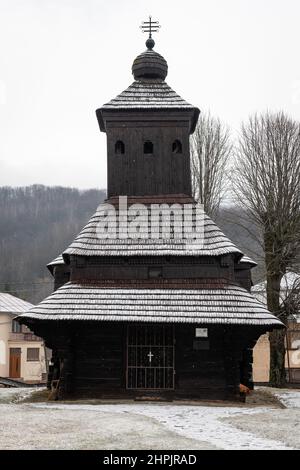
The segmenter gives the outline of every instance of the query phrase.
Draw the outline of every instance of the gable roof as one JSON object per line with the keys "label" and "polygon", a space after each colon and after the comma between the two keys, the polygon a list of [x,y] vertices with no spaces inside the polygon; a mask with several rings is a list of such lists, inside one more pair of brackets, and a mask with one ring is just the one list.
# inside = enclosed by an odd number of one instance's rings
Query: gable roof
{"label": "gable roof", "polygon": [[0,293],[0,313],[22,313],[27,311],[34,306],[30,303],[19,298],[8,293]]}

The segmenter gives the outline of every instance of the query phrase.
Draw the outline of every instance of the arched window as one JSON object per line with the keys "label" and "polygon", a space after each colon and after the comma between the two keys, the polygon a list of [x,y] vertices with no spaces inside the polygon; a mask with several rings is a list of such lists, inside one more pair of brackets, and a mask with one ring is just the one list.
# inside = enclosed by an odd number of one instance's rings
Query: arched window
{"label": "arched window", "polygon": [[177,154],[181,154],[182,152],[182,145],[181,141],[180,141],[176,139],[173,143],[172,146],[172,153]]}
{"label": "arched window", "polygon": [[125,146],[123,141],[119,140],[115,143],[115,154],[117,155],[124,154],[125,152]]}
{"label": "arched window", "polygon": [[153,143],[150,141],[145,141],[144,144],[144,154],[153,154]]}

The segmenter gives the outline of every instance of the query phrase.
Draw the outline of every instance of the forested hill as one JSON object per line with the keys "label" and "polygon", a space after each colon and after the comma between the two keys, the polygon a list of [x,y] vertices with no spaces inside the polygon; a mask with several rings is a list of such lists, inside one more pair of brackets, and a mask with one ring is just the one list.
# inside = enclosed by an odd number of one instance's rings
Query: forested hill
{"label": "forested hill", "polygon": [[[81,191],[77,189],[60,187],[47,187],[40,185],[36,185],[28,187],[17,188],[7,187],[0,187],[0,292],[4,291],[12,293],[35,304],[50,293],[53,287],[53,280],[46,267],[47,263],[59,255],[70,243],[87,222],[105,196],[105,190],[91,190]],[[230,210],[222,210],[216,220],[221,229],[244,251],[250,256],[259,261],[259,248],[248,232],[254,230],[249,221],[248,231],[242,228],[241,219],[241,212],[236,208],[231,206]],[[262,270],[257,268],[253,274],[256,282],[262,275]]]}
{"label": "forested hill", "polygon": [[87,222],[98,206],[104,200],[106,192],[99,190],[89,190],[81,191],[77,189],[60,187],[48,187],[40,185],[16,188],[8,187],[0,187],[0,291],[7,291],[15,294],[31,302],[36,303],[51,292],[53,285],[52,278],[45,265],[59,255],[69,244]]}

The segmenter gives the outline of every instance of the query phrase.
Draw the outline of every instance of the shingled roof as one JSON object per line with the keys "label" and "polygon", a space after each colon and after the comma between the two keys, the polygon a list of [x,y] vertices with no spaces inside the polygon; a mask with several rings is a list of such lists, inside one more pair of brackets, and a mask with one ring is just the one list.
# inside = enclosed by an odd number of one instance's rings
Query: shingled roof
{"label": "shingled roof", "polygon": [[19,298],[8,293],[0,293],[0,313],[18,313],[25,312],[30,309],[30,308],[34,306],[30,303]]}
{"label": "shingled roof", "polygon": [[106,111],[128,111],[132,110],[136,111],[141,110],[179,110],[192,112],[191,127],[189,132],[193,133],[196,125],[200,110],[186,101],[180,96],[164,81],[167,75],[168,67],[166,60],[158,53],[152,50],[148,50],[141,53],[133,62],[132,70],[135,80],[129,87],[96,111],[101,131],[105,131],[105,120],[102,113]]}
{"label": "shingled roof", "polygon": [[53,273],[54,267],[56,266],[65,264],[64,260],[62,255],[61,254],[53,260],[47,264],[47,267],[51,273],[52,275]]}
{"label": "shingled roof", "polygon": [[105,127],[102,112],[104,111],[155,110],[176,110],[193,111],[193,117],[190,132],[193,133],[195,128],[200,111],[181,97],[165,82],[159,79],[145,79],[135,81],[125,90],[116,97],[104,105],[96,111],[97,116],[101,130],[104,131]]}
{"label": "shingled roof", "polygon": [[171,255],[180,256],[185,256],[189,255],[198,256],[217,256],[231,253],[235,254],[240,258],[242,253],[224,234],[208,216],[204,213],[203,228],[203,239],[200,244],[189,243],[188,239],[172,238],[174,239],[160,238],[156,239],[143,237],[143,228],[141,228],[141,237],[136,239],[130,238],[112,238],[108,239],[99,238],[97,232],[97,228],[101,218],[101,209],[98,209],[87,224],[67,249],[63,252],[64,258],[70,255],[93,256],[109,256],[113,255],[120,256],[146,255],[157,256]]}
{"label": "shingled roof", "polygon": [[253,267],[257,266],[257,263],[254,261],[249,257],[245,255],[240,259],[239,263],[246,264],[248,264],[252,266]]}
{"label": "shingled roof", "polygon": [[142,80],[134,81],[129,87],[109,102],[103,105],[101,109],[140,109],[171,108],[180,109],[180,108],[193,110],[195,107],[187,102],[182,98],[165,82],[161,80],[145,79]]}
{"label": "shingled roof", "polygon": [[94,285],[68,282],[28,312],[19,316],[27,319],[52,320],[78,320],[160,322],[182,323],[248,325],[275,327],[282,327],[282,323],[274,316],[247,291],[238,285],[225,285],[217,288],[189,289],[146,289],[124,288],[107,288]]}

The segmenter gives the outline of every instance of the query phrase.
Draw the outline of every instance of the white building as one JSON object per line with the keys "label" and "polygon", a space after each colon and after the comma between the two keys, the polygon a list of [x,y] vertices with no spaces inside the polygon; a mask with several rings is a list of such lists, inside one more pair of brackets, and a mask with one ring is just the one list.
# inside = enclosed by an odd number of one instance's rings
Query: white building
{"label": "white building", "polygon": [[29,310],[33,305],[14,296],[7,293],[0,293],[0,377],[11,378],[29,383],[38,383],[46,380],[46,366],[44,345],[42,340],[36,336],[25,326],[20,324],[14,319],[21,313]]}

